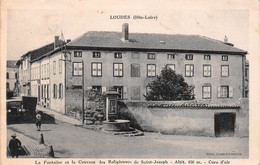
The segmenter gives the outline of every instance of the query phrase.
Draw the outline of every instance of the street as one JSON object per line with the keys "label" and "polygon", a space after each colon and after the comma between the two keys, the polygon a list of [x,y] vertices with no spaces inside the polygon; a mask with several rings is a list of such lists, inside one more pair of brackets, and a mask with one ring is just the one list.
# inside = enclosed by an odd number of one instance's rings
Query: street
{"label": "street", "polygon": [[10,135],[14,132],[17,134],[17,138],[21,140],[23,144],[30,144],[37,143],[41,133],[44,135],[44,140],[46,144],[52,144],[55,153],[55,157],[60,158],[248,158],[248,138],[225,138],[203,137],[168,135],[162,135],[159,133],[147,133],[143,136],[129,137],[125,137],[121,135],[114,135],[84,128],[81,126],[77,126],[56,120],[56,124],[43,124],[41,132],[37,131],[35,124],[31,123],[23,124],[15,124],[7,125],[7,141],[11,139]]}

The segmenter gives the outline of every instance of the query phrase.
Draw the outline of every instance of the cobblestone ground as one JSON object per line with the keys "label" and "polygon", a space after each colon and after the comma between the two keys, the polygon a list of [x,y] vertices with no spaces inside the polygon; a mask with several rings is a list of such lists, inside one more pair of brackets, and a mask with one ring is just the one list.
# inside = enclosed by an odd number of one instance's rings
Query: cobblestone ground
{"label": "cobblestone ground", "polygon": [[145,133],[145,136],[133,137],[126,137],[119,135],[113,135],[88,129],[59,121],[56,121],[56,124],[43,124],[41,132],[37,131],[35,124],[13,124],[7,126],[7,142],[11,138],[10,135],[14,132],[18,134],[17,138],[20,138],[23,144],[37,143],[41,133],[44,135],[44,140],[46,144],[52,144],[55,153],[55,157],[66,158],[248,158],[248,138],[223,138],[203,137],[185,136],[163,135],[156,133]]}

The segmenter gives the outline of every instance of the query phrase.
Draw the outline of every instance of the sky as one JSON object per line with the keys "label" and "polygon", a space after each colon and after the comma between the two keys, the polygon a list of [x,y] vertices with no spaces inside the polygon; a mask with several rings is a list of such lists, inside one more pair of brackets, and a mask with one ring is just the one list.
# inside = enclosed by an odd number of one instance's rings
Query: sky
{"label": "sky", "polygon": [[[99,10],[87,8],[86,9],[82,8],[75,9],[71,8],[58,10],[54,9],[9,9],[7,15],[7,60],[18,60],[22,55],[31,50],[38,48],[54,41],[54,36],[63,33],[65,39],[74,39],[82,35],[88,31],[121,31],[123,23],[129,23],[129,32],[142,33],[153,33],[176,34],[189,34],[200,35],[223,41],[225,35],[228,37],[229,42],[233,43],[236,47],[248,51],[249,33],[249,14],[248,10],[228,10],[216,9],[212,10],[202,9],[193,9],[185,10],[177,8],[170,9],[170,8],[165,9],[141,10],[134,9],[124,10],[111,8],[107,10],[101,9]],[[133,19],[134,15],[143,16],[157,16],[157,20],[153,19]],[[111,19],[110,17],[116,15],[129,15],[131,19]]]}

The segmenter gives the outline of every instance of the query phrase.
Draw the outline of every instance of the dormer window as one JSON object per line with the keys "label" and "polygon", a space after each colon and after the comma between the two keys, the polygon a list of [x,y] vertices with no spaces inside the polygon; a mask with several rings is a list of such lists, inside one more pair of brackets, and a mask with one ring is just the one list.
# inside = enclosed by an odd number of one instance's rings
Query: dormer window
{"label": "dormer window", "polygon": [[223,55],[222,57],[222,61],[228,61],[228,56],[227,55]]}
{"label": "dormer window", "polygon": [[101,53],[99,52],[93,52],[93,58],[101,58]]}
{"label": "dormer window", "polygon": [[118,52],[114,53],[114,58],[122,58],[122,53],[121,52]]}
{"label": "dormer window", "polygon": [[167,54],[167,59],[175,59],[175,54]]}
{"label": "dormer window", "polygon": [[148,59],[155,59],[155,53],[148,53]]}
{"label": "dormer window", "polygon": [[193,54],[186,54],[185,57],[186,60],[193,60]]}
{"label": "dormer window", "polygon": [[82,57],[82,52],[80,51],[74,51],[74,57]]}
{"label": "dormer window", "polygon": [[209,55],[204,55],[204,60],[211,60],[211,56]]}

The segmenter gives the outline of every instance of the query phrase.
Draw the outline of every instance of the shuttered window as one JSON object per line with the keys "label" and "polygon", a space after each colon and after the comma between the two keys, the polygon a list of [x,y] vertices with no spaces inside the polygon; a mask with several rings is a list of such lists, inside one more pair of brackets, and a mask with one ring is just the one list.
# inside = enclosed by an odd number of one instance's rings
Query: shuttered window
{"label": "shuttered window", "polygon": [[221,76],[224,77],[228,77],[229,75],[229,66],[227,65],[222,65],[221,68]]}
{"label": "shuttered window", "polygon": [[138,64],[131,64],[131,77],[140,77],[140,65]]}
{"label": "shuttered window", "polygon": [[233,87],[231,86],[222,86],[218,87],[218,97],[221,98],[232,98],[233,96]]}

